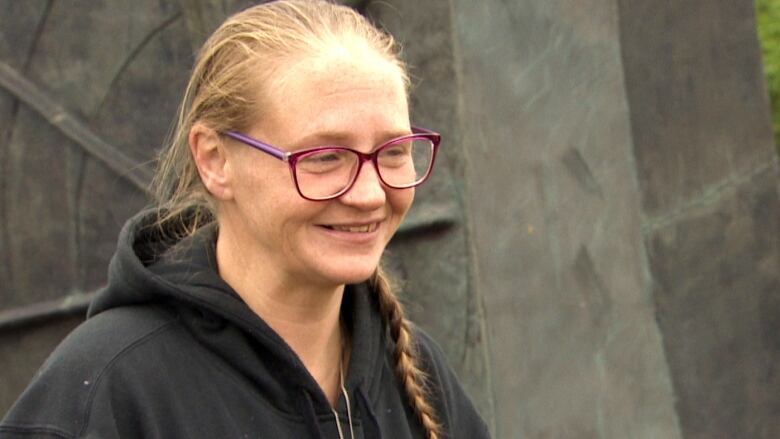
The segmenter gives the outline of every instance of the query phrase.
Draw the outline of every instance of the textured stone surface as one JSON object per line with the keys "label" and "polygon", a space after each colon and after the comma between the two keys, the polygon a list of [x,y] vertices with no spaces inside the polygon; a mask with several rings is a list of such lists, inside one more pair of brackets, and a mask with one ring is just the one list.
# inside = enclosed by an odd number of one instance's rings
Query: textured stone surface
{"label": "textured stone surface", "polygon": [[777,331],[780,320],[778,265],[780,222],[778,218],[777,169],[772,167],[722,191],[715,199],[692,208],[683,216],[661,227],[648,230],[646,236],[653,274],[658,321],[664,335],[668,359],[677,395],[680,420],[686,438],[774,438],[780,431],[780,420],[776,415],[780,407],[780,398],[774,390],[780,387],[780,376],[776,373],[780,360],[780,345]]}
{"label": "textured stone surface", "polygon": [[661,337],[654,320],[640,226],[639,191],[633,168],[630,124],[623,83],[617,11],[613,3],[591,1],[574,7],[567,1],[468,2],[456,0],[454,30],[459,69],[460,129],[467,163],[466,190],[478,275],[474,286],[481,291],[485,300],[496,416],[496,437],[680,438],[674,407],[674,396],[665,360]]}
{"label": "textured stone surface", "polygon": [[647,245],[657,317],[675,390],[681,428],[685,438],[776,438],[780,432],[777,366],[780,362],[778,302],[780,257],[780,207],[778,203],[778,171],[759,56],[752,1],[681,1],[660,9],[641,2],[619,1],[626,82],[631,110],[637,168],[642,195],[644,239]]}
{"label": "textured stone surface", "polygon": [[769,147],[773,142],[752,1],[748,0],[689,1],[671,3],[662,8],[647,2],[620,1],[620,21],[628,97],[630,103],[638,174],[642,187],[642,208],[649,220],[668,214],[702,197],[710,189],[732,178],[738,178],[776,160],[774,151]]}
{"label": "textured stone surface", "polygon": [[0,16],[0,59],[16,68],[22,69],[29,62],[30,52],[34,47],[42,17],[51,2],[47,0],[34,0],[21,2],[7,1],[2,2],[3,12]]}

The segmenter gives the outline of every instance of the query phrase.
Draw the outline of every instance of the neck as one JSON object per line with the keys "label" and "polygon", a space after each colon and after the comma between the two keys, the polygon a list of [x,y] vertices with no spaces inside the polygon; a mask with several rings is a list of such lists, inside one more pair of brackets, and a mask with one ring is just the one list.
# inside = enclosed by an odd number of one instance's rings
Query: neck
{"label": "neck", "polygon": [[346,339],[340,324],[340,312],[344,289],[344,285],[332,287],[318,286],[302,283],[269,268],[267,261],[242,252],[245,247],[235,244],[242,241],[234,239],[226,230],[221,229],[217,237],[216,258],[220,276],[230,285],[256,315],[263,319],[295,352],[326,395],[334,407],[340,392],[340,372]]}

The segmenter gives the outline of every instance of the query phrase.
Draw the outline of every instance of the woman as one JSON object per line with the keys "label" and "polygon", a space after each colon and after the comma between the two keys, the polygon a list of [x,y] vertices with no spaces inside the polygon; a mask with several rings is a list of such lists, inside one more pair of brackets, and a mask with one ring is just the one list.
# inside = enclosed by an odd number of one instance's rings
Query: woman
{"label": "woman", "polygon": [[205,44],[198,57],[185,95],[172,145],[163,153],[155,183],[158,206],[131,219],[123,230],[109,272],[109,285],[91,304],[88,320],[62,343],[0,425],[2,437],[93,438],[399,438],[488,437],[486,428],[444,361],[443,353],[424,333],[411,327],[379,266],[381,254],[412,203],[414,188],[427,178],[434,161],[439,135],[410,125],[407,96],[408,78],[393,41],[348,8],[317,1],[289,0],[253,7],[228,19]]}

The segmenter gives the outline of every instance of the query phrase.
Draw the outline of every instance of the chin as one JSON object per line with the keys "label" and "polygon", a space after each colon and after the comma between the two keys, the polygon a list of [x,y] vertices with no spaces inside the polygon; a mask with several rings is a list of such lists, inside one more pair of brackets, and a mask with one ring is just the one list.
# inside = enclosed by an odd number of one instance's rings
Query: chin
{"label": "chin", "polygon": [[375,273],[376,267],[371,268],[373,269],[358,272],[354,272],[347,275],[341,277],[339,284],[358,284],[366,281]]}
{"label": "chin", "polygon": [[338,267],[327,267],[330,269],[321,270],[321,275],[333,283],[338,285],[349,284],[356,284],[361,283],[367,280],[373,275],[376,270],[378,264],[378,260],[377,263],[371,264],[369,263],[345,264]]}

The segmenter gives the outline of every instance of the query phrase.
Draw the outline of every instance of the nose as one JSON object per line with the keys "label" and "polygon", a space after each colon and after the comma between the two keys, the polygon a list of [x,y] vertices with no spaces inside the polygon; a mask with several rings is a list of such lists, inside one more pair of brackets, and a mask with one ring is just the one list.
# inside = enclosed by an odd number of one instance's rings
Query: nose
{"label": "nose", "polygon": [[370,160],[363,164],[360,170],[353,185],[340,199],[343,203],[349,205],[365,210],[374,210],[384,205],[386,201],[386,194],[385,189],[373,164]]}

